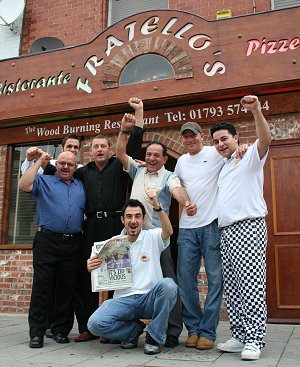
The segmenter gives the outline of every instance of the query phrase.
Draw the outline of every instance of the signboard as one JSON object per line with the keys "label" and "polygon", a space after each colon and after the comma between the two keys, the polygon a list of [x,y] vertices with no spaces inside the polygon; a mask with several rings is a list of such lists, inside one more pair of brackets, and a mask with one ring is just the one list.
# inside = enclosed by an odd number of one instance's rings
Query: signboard
{"label": "signboard", "polygon": [[[22,126],[5,129],[5,134],[0,134],[0,144],[7,144],[31,142],[56,139],[61,139],[67,134],[75,133],[79,136],[94,136],[98,134],[103,134],[105,135],[118,132],[120,128],[123,114],[115,114],[96,117],[78,119],[40,124],[27,124]],[[231,99],[226,101],[214,102],[153,110],[145,111],[144,116],[144,123],[147,129],[171,127],[179,126],[188,121],[193,121],[202,125],[208,122],[225,121],[233,121],[239,119],[253,118],[251,113],[245,110],[238,99]],[[280,94],[264,96],[260,97],[263,112],[265,116],[273,115],[290,112],[300,112],[300,91],[288,94]]]}
{"label": "signboard", "polygon": [[[0,61],[0,99],[1,109],[0,122],[31,121],[52,116],[75,116],[83,112],[110,111],[117,105],[122,105],[132,96],[137,96],[143,99],[160,101],[165,97],[177,103],[182,100],[188,101],[190,97],[195,101],[197,96],[203,100],[208,94],[221,95],[228,94],[234,90],[241,92],[246,88],[264,93],[272,87],[275,91],[284,86],[292,86],[300,89],[299,82],[300,69],[299,64],[300,43],[298,22],[300,17],[300,7],[215,21],[207,21],[195,15],[179,11],[167,10],[146,12],[132,16],[106,29],[90,43],[55,51],[8,60]],[[174,72],[174,78],[129,85],[119,85],[120,76],[127,64],[138,56],[150,53],[159,55],[170,62]],[[282,18],[289,20],[282,25]]]}

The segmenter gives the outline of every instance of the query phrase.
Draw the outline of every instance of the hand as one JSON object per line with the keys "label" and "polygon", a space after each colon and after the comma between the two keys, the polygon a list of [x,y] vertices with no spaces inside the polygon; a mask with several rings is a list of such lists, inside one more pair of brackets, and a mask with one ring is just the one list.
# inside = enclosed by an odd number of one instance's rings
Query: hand
{"label": "hand", "polygon": [[262,109],[261,108],[260,103],[257,96],[251,95],[247,95],[242,98],[240,102],[245,109],[253,111]]}
{"label": "hand", "polygon": [[26,150],[26,157],[28,161],[38,160],[41,156],[43,152],[42,150],[37,147],[31,147]]}
{"label": "hand", "polygon": [[197,205],[194,203],[190,203],[192,202],[188,201],[185,203],[185,207],[186,213],[188,216],[194,216],[197,212]]}
{"label": "hand", "polygon": [[123,116],[121,124],[121,130],[123,130],[129,132],[130,132],[135,124],[136,120],[135,121],[135,116],[131,114],[127,114],[127,113]]}
{"label": "hand", "polygon": [[134,160],[138,165],[138,167],[146,167],[146,165],[145,161],[140,160],[138,159],[134,159]]}
{"label": "hand", "polygon": [[236,151],[236,157],[240,159],[242,159],[244,156],[249,147],[249,145],[247,144],[241,144],[243,145],[239,145]]}
{"label": "hand", "polygon": [[41,155],[39,159],[40,161],[41,159],[42,164],[45,164],[45,166],[49,163],[52,158],[50,154],[42,151],[43,150],[39,149],[41,151]]}
{"label": "hand", "polygon": [[155,188],[148,188],[144,191],[146,191],[147,198],[150,202],[153,208],[157,209],[161,206],[160,205],[157,200],[157,191],[159,191]]}
{"label": "hand", "polygon": [[102,257],[97,255],[94,256],[87,260],[87,270],[90,272],[100,267],[102,263]]}
{"label": "hand", "polygon": [[136,97],[131,97],[128,102],[131,107],[136,111],[136,110],[140,110],[143,109],[143,104],[142,100]]}

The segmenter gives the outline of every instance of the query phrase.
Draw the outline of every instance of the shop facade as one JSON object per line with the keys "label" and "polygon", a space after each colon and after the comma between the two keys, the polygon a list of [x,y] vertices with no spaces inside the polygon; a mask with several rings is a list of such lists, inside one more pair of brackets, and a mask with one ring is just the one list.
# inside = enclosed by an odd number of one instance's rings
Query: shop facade
{"label": "shop facade", "polygon": [[[179,156],[185,152],[179,134],[180,126],[187,121],[194,121],[200,124],[205,134],[206,144],[211,144],[209,129],[217,121],[231,121],[236,125],[242,143],[253,143],[255,139],[255,127],[250,113],[244,110],[238,101],[245,94],[255,94],[259,96],[264,114],[270,125],[273,140],[265,170],[265,196],[269,211],[267,219],[269,237],[268,254],[268,302],[269,322],[300,322],[300,293],[299,289],[300,233],[298,182],[300,169],[300,37],[297,25],[300,14],[300,7],[269,12],[266,5],[263,12],[238,16],[226,19],[209,21],[192,12],[186,12],[178,6],[176,10],[152,10],[133,15],[108,27],[103,26],[101,33],[88,42],[54,51],[44,52],[0,61],[0,163],[1,259],[1,312],[28,312],[32,274],[31,244],[36,228],[34,218],[34,202],[17,190],[17,182],[20,176],[20,166],[25,157],[27,146],[38,145],[57,156],[62,138],[67,134],[74,133],[82,137],[81,163],[90,161],[89,150],[90,137],[100,133],[109,136],[115,145],[123,114],[129,111],[128,100],[133,95],[143,99],[145,108],[145,121],[144,147],[152,140],[159,140],[168,147],[168,169],[173,169]],[[205,300],[206,282],[203,272],[199,276],[199,292],[201,300]],[[173,202],[171,218],[174,229],[178,228],[179,208]],[[23,49],[27,41],[23,38]]]}

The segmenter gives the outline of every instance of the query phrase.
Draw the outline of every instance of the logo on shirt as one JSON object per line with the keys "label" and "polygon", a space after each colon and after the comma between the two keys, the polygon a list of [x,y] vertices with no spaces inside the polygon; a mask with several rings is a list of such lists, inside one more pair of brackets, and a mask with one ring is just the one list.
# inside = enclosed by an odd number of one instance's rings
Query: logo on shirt
{"label": "logo on shirt", "polygon": [[150,259],[148,255],[147,254],[143,254],[141,255],[140,256],[140,261],[142,262],[146,262],[150,261]]}
{"label": "logo on shirt", "polygon": [[234,160],[233,158],[232,167],[234,170],[239,163],[241,159],[239,158],[235,158]]}

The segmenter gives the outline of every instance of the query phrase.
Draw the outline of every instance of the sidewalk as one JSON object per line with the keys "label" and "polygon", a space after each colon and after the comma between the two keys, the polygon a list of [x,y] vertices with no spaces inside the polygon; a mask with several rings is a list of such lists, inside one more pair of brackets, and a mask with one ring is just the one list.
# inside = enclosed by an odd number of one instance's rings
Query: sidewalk
{"label": "sidewalk", "polygon": [[[0,326],[1,330],[0,341],[0,366],[13,367],[54,367],[59,366],[64,367],[68,366],[85,367],[138,367],[142,366],[153,367],[206,367],[210,366],[217,367],[253,366],[266,367],[277,367],[300,366],[300,325],[274,325],[268,324],[267,345],[263,350],[261,358],[257,361],[241,361],[239,353],[231,354],[218,352],[215,348],[208,351],[200,351],[183,347],[187,335],[186,330],[181,334],[179,346],[173,349],[163,348],[163,353],[153,356],[144,355],[143,351],[144,333],[140,339],[138,348],[131,350],[122,350],[119,345],[101,344],[96,340],[84,343],[76,343],[72,340],[77,334],[77,329],[73,329],[70,335],[71,344],[58,344],[51,339],[45,338],[44,348],[31,350],[28,346],[29,339],[28,332],[27,315],[9,314],[0,314]],[[218,328],[218,338],[216,342],[225,341],[230,335],[228,322],[221,322]]]}

